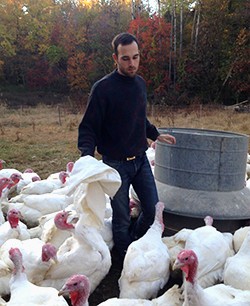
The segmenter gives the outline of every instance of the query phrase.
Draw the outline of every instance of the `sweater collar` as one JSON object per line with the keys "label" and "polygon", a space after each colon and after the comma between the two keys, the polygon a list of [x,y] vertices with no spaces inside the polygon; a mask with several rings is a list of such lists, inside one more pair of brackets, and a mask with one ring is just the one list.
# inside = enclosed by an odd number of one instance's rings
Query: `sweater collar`
{"label": "sweater collar", "polygon": [[134,76],[136,77],[123,76],[125,75],[120,74],[117,70],[116,68],[113,72],[114,75],[116,79],[124,82],[130,83],[134,83],[137,77],[137,75]]}

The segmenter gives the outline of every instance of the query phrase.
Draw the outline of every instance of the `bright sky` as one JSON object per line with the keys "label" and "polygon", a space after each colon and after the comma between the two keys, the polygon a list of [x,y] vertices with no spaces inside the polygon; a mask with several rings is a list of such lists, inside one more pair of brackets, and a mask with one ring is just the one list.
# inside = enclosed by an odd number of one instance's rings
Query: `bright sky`
{"label": "bright sky", "polygon": [[151,8],[155,11],[158,9],[158,1],[156,0],[143,0],[143,1],[147,6],[149,4]]}

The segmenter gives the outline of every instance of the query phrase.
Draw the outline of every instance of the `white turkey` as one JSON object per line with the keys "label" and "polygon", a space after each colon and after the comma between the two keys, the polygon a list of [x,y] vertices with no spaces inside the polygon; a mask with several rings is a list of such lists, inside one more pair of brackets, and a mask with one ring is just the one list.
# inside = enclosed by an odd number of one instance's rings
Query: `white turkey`
{"label": "white turkey", "polygon": [[10,178],[4,177],[5,178],[0,178],[0,197],[2,196],[2,192],[6,186],[7,187],[10,183],[14,183],[13,182]]}
{"label": "white turkey", "polygon": [[49,306],[68,306],[68,304],[62,296],[58,296],[58,291],[54,288],[48,287],[46,288],[37,286],[28,281],[23,264],[22,255],[18,248],[11,248],[9,252],[10,258],[14,265],[14,270],[10,282],[10,291],[11,293],[9,302],[6,304],[9,306],[40,306],[44,305]]}
{"label": "white turkey", "polygon": [[10,199],[7,205],[3,205],[3,211],[5,211],[13,208],[17,208],[20,212],[24,221],[29,228],[39,225],[39,218],[45,215],[65,209],[69,205],[73,203],[73,197],[69,197],[66,195],[64,195],[49,193],[39,195],[36,194],[32,195],[23,195],[22,201],[18,202],[15,202],[17,197],[22,196],[21,194],[14,198]]}
{"label": "white turkey", "polygon": [[78,211],[87,211],[88,218],[87,218],[90,225],[99,227],[103,225],[106,207],[106,198],[105,194],[112,197],[120,187],[121,181],[119,174],[116,170],[104,164],[89,155],[78,159],[75,163],[71,174],[64,187],[55,190],[51,193],[47,193],[40,195],[27,195],[20,200],[20,197],[11,198],[5,209],[16,207],[19,209],[26,223],[30,227],[38,226],[38,220],[41,216],[65,209],[69,205],[73,203]]}
{"label": "white turkey", "polygon": [[228,258],[226,261],[224,268],[224,282],[225,284],[233,286],[235,288],[245,290],[250,290],[250,232],[249,230],[238,252],[233,256]]}
{"label": "white turkey", "polygon": [[156,205],[156,210],[154,222],[143,237],[131,243],[128,248],[124,259],[123,268],[120,278],[119,277],[120,298],[129,298],[138,299],[136,298],[146,299],[155,298],[157,295],[159,290],[163,288],[169,279],[170,273],[170,259],[167,246],[162,241],[162,234],[164,230],[163,217],[164,203],[158,202]]}
{"label": "white turkey", "polygon": [[19,181],[23,179],[21,175],[18,173],[12,173],[10,177],[9,177],[11,181],[2,192],[2,196],[1,197],[2,201],[7,202],[9,197],[16,191],[16,186],[19,182]]}
{"label": "white turkey", "polygon": [[69,295],[71,301],[71,305],[74,306],[89,306],[88,300],[90,293],[90,283],[88,279],[85,275],[79,274],[75,274],[70,277],[59,291],[59,295]]}
{"label": "white turkey", "polygon": [[[40,228],[40,238],[43,242],[52,244],[57,248],[59,248],[64,241],[72,235],[69,231],[62,230],[57,228],[54,222],[54,218],[57,214],[59,212],[56,212],[42,216],[39,220],[39,223],[38,228]],[[30,230],[31,236],[35,229],[37,228],[31,228]]]}
{"label": "white turkey", "polygon": [[16,238],[21,240],[25,240],[30,238],[30,235],[26,225],[20,221],[20,212],[16,209],[12,209],[8,212],[7,217],[7,221],[3,223],[0,227],[0,246],[6,241],[11,238]]}
{"label": "white turkey", "polygon": [[69,212],[63,211],[57,214],[55,218],[55,223],[58,228],[62,230],[67,230],[72,232],[72,237],[68,238],[59,248],[57,255],[58,262],[51,267],[46,274],[44,280],[38,285],[47,286],[51,286],[56,288],[59,290],[68,278],[73,274],[80,273],[85,275],[89,278],[91,285],[91,291],[92,293],[107,274],[111,266],[111,257],[110,252],[106,244],[97,229],[91,229],[82,224],[81,215],[75,227],[73,224],[68,223]]}
{"label": "white turkey", "polygon": [[[74,162],[71,161],[67,163],[66,168],[66,172],[68,175],[68,176],[70,175],[72,171],[74,166]],[[47,178],[47,180],[50,180],[59,179],[60,172],[58,172],[50,174]]]}
{"label": "white turkey", "polygon": [[179,253],[175,262],[174,267],[180,269],[184,272],[185,276],[184,283],[184,301],[183,306],[246,306],[250,306],[250,291],[245,291],[221,284],[214,285],[204,289],[200,286],[197,280],[198,257],[194,251],[185,249]]}
{"label": "white turkey", "polygon": [[0,178],[0,225],[4,223],[5,221],[5,220],[2,209],[2,202],[5,201],[5,195],[2,194],[3,190],[11,183],[12,183],[12,180],[8,178],[4,177],[6,178]]}
{"label": "white turkey", "polygon": [[40,194],[38,195],[43,194],[50,193],[54,190],[63,187],[66,182],[68,175],[66,172],[67,171],[61,171],[59,174],[59,175],[58,179],[48,180],[49,179],[40,180],[33,182],[29,183],[28,185],[24,186],[20,192],[22,194]]}
{"label": "white turkey", "polygon": [[163,294],[160,296],[156,298],[151,300],[143,299],[137,299],[115,298],[111,298],[97,305],[100,306],[179,306],[183,305],[183,302],[182,293],[178,285],[174,285]]}
{"label": "white turkey", "polygon": [[21,251],[23,258],[23,263],[28,280],[33,283],[37,283],[42,280],[46,272],[54,261],[56,261],[56,256],[57,250],[54,246],[50,244],[46,244],[37,238],[32,239],[28,239],[22,241],[18,239],[9,239],[1,246],[0,251],[0,295],[4,296],[10,294],[9,282],[13,268],[13,264],[9,258],[9,250],[13,247],[17,248]]}
{"label": "white turkey", "polygon": [[10,178],[10,176],[14,173],[21,175],[23,175],[21,174],[23,173],[18,170],[14,168],[4,168],[0,170],[0,178],[6,177]]}
{"label": "white turkey", "polygon": [[[112,229],[112,217],[106,218],[105,216],[104,220],[103,225],[97,228],[94,228],[91,232],[91,227],[90,227],[87,229],[88,233],[92,233],[94,231],[95,233],[96,229],[101,235],[104,241],[107,245],[110,251],[112,249],[114,245]],[[79,222],[80,217],[83,217],[80,219],[82,219],[80,223],[84,224],[85,223],[84,216],[83,218],[84,213],[77,213],[74,208],[73,210],[69,210],[70,214],[69,219],[68,217],[69,223],[77,224],[78,220]],[[94,248],[95,248],[93,242],[91,242]],[[85,230],[85,235],[87,234]],[[86,228],[86,226],[82,227],[85,228]],[[89,241],[86,242],[89,243]],[[105,215],[106,217],[106,212]]]}
{"label": "white turkey", "polygon": [[[31,237],[38,237],[45,242],[50,242],[58,248],[67,238],[71,236],[71,233],[67,231],[58,229],[55,225],[54,218],[57,212],[53,212],[55,213],[47,214],[39,218],[38,222],[39,222],[38,226],[29,229]],[[112,209],[110,205],[110,201],[108,195],[105,194],[106,204],[103,224],[98,227],[98,229],[105,242],[108,246],[111,251],[114,244],[113,240],[112,227]],[[74,218],[74,223],[76,223],[79,218],[79,214],[76,212],[74,203],[65,208],[65,210],[70,211],[70,219]],[[85,198],[85,192],[81,193],[82,187],[80,187],[79,197]],[[99,210],[102,210],[101,206],[101,202],[99,202]],[[76,197],[78,201],[79,200],[77,195]],[[76,204],[81,206],[81,203]]]}
{"label": "white turkey", "polygon": [[238,252],[244,240],[247,235],[247,234],[250,230],[250,226],[243,226],[245,227],[241,227],[234,232],[233,237],[233,246],[236,253]]}
{"label": "white turkey", "polygon": [[207,225],[194,229],[188,236],[185,245],[185,249],[191,249],[195,252],[198,257],[199,261],[198,274],[198,281],[203,288],[207,287],[219,282],[223,281],[223,271],[225,262],[228,257],[234,255],[233,242],[233,235],[230,233],[223,233],[219,231],[213,226],[213,217],[208,216],[204,219],[206,224]]}
{"label": "white turkey", "polygon": [[31,168],[27,168],[22,174],[22,178],[24,178],[18,182],[16,186],[16,190],[17,194],[19,194],[22,188],[32,182],[38,181],[41,180],[41,177],[35,172]]}
{"label": "white turkey", "polygon": [[175,234],[170,236],[166,236],[162,238],[163,243],[168,247],[170,258],[170,262],[171,274],[174,278],[175,277],[177,273],[176,272],[172,270],[173,265],[176,259],[179,252],[185,248],[186,241],[188,237],[193,230],[192,229],[184,228],[180,230]]}
{"label": "white turkey", "polygon": [[[58,212],[56,212],[49,214],[45,215],[39,218],[39,225],[36,227],[28,229],[32,237],[37,237],[46,243],[52,243],[55,247],[59,248],[59,247],[65,240],[71,236],[71,232],[57,228],[54,222],[54,218]],[[105,216],[104,223],[98,230],[106,243],[110,250],[112,249],[114,244],[113,240],[112,227],[112,217],[106,218]],[[79,214],[75,210],[74,205],[70,205],[64,210],[70,212],[70,218],[69,222],[77,223],[79,219]],[[106,217],[106,212],[105,215]]]}
{"label": "white turkey", "polygon": [[[143,299],[124,299],[112,298],[105,301],[97,306],[132,306],[130,305],[137,306],[182,306],[182,298],[180,290],[177,285],[175,285],[167,291],[161,296],[151,301]],[[90,292],[90,284],[88,279],[85,275],[77,274],[69,278],[63,286],[59,292],[60,295],[70,295],[71,305],[74,306],[89,306],[88,299]]]}

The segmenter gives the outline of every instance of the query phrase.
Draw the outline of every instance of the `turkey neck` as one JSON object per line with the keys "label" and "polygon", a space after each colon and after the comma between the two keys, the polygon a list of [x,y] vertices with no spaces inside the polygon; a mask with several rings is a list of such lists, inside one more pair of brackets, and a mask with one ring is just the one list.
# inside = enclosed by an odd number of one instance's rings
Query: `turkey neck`
{"label": "turkey neck", "polygon": [[196,282],[196,278],[198,265],[198,261],[196,259],[193,263],[188,265],[189,266],[185,266],[181,269],[185,272],[186,276],[186,281],[192,284],[193,286]]}
{"label": "turkey neck", "polygon": [[186,274],[185,281],[185,293],[184,291],[185,299],[184,306],[201,306],[204,304],[202,303],[203,297],[203,292],[201,288],[197,282],[196,278],[198,266],[198,262],[196,259],[193,263],[183,267],[182,269],[185,274]]}
{"label": "turkey neck", "polygon": [[71,305],[74,306],[89,306],[88,300],[88,296],[87,298],[84,294],[82,294],[77,291],[73,292],[71,292],[70,295]]}
{"label": "turkey neck", "polygon": [[11,279],[10,280],[10,286],[12,291],[18,289],[20,286],[20,282],[22,282],[27,281],[27,277],[25,273],[23,264],[22,263],[22,259],[20,258],[15,258],[14,262],[13,260],[14,268]]}
{"label": "turkey neck", "polygon": [[151,227],[153,229],[162,233],[164,230],[163,213],[164,208],[164,204],[162,202],[158,202],[156,205],[155,217],[154,222]]}

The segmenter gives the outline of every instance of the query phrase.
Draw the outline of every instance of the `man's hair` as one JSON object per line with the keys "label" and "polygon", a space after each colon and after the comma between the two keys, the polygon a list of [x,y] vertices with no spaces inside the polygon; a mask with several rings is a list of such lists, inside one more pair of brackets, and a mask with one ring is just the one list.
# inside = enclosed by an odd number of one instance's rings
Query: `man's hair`
{"label": "man's hair", "polygon": [[136,37],[133,35],[129,33],[123,32],[125,33],[121,33],[115,36],[112,42],[112,46],[115,54],[118,56],[118,50],[117,50],[119,45],[121,44],[122,46],[131,44],[132,43],[135,41],[137,44],[138,46],[138,41]]}

